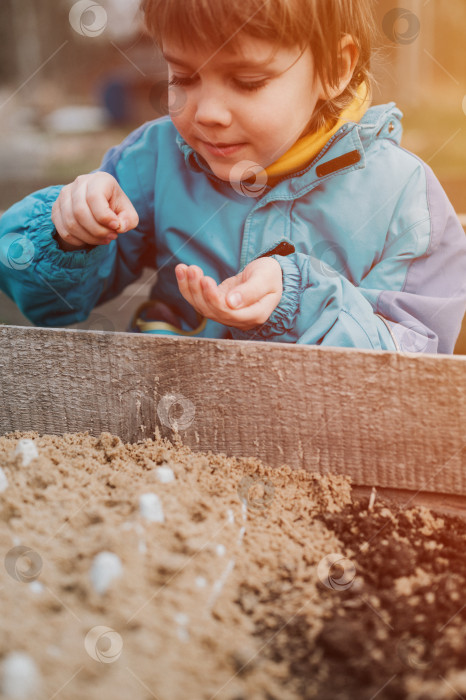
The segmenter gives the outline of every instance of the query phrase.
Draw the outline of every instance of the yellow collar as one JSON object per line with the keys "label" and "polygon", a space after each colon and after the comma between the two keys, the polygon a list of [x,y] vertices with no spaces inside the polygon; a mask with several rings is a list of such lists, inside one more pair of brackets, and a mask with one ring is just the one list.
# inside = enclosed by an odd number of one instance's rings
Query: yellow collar
{"label": "yellow collar", "polygon": [[298,140],[289,150],[273,163],[264,170],[269,178],[275,178],[300,169],[307,163],[311,161],[343,124],[351,121],[356,123],[363,117],[370,105],[371,101],[367,85],[364,81],[358,88],[357,92],[357,96],[353,101],[341,114],[337,123],[330,130],[325,126],[320,129],[316,132],[308,134]]}

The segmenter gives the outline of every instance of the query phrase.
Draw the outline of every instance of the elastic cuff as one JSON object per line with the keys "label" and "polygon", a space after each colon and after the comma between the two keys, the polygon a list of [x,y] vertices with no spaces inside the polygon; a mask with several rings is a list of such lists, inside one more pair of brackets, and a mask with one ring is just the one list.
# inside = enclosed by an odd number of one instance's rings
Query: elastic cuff
{"label": "elastic cuff", "polygon": [[283,281],[283,291],[281,299],[279,303],[261,330],[261,335],[268,337],[276,335],[281,335],[289,331],[293,327],[295,318],[299,310],[299,304],[302,288],[302,276],[299,268],[292,255],[287,256],[273,255],[271,257],[278,261],[282,269]]}
{"label": "elastic cuff", "polygon": [[100,265],[109,255],[109,249],[111,245],[93,246],[88,245],[85,249],[68,252],[61,250],[54,236],[55,228],[51,218],[52,207],[63,186],[56,186],[48,189],[47,193],[41,192],[42,196],[36,200],[31,217],[31,222],[26,234],[34,247],[34,266],[38,272],[43,272],[48,279],[52,271],[54,282],[58,283],[62,281],[68,283],[79,282],[82,278],[84,268],[87,270],[93,265],[99,266],[99,272],[102,272]]}

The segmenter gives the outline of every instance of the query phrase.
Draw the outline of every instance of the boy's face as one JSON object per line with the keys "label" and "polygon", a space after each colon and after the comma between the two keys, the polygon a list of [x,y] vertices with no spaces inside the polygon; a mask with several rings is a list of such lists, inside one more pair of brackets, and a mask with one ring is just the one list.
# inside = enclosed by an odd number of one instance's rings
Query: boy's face
{"label": "boy's face", "polygon": [[[170,115],[177,130],[187,143],[205,159],[214,173],[222,180],[230,181],[230,171],[240,161],[252,161],[265,169],[286,152],[307,130],[318,101],[323,95],[320,81],[314,71],[314,62],[309,47],[302,54],[299,48],[280,48],[272,59],[273,45],[267,41],[242,34],[240,55],[227,47],[217,50],[196,50],[184,47],[171,41],[164,42],[163,53],[169,65],[169,82],[175,81],[169,94]],[[235,61],[243,61],[245,65],[233,65]],[[230,144],[230,148],[222,148],[218,145]]]}

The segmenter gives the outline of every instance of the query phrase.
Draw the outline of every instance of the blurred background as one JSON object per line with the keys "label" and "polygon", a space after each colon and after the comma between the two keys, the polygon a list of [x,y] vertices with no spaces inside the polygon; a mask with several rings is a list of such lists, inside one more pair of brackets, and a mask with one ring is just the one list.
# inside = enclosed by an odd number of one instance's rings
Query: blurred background
{"label": "blurred background", "polygon": [[[166,65],[153,42],[144,31],[138,0],[0,0],[0,212],[31,192],[53,184],[66,184],[99,166],[105,152],[142,123],[167,113]],[[416,153],[433,168],[466,227],[466,0],[374,0],[380,36],[380,44],[373,66],[376,82],[373,104],[395,101],[404,114],[402,146]],[[124,331],[138,304],[147,299],[155,278],[154,270],[146,270],[141,279],[126,289],[119,298],[97,308],[86,322],[69,327]],[[0,324],[32,325],[6,296],[0,291]],[[455,352],[466,355],[466,326],[465,322]]]}

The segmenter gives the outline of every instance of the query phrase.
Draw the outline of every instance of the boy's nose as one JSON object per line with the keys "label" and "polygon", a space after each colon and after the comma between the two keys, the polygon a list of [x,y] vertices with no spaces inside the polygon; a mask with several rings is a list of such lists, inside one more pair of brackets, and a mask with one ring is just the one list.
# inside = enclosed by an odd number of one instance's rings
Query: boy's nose
{"label": "boy's nose", "polygon": [[231,121],[231,112],[220,95],[209,94],[211,95],[200,96],[196,103],[195,120],[198,123],[206,126],[210,126],[214,124],[220,124],[226,126],[230,125]]}

